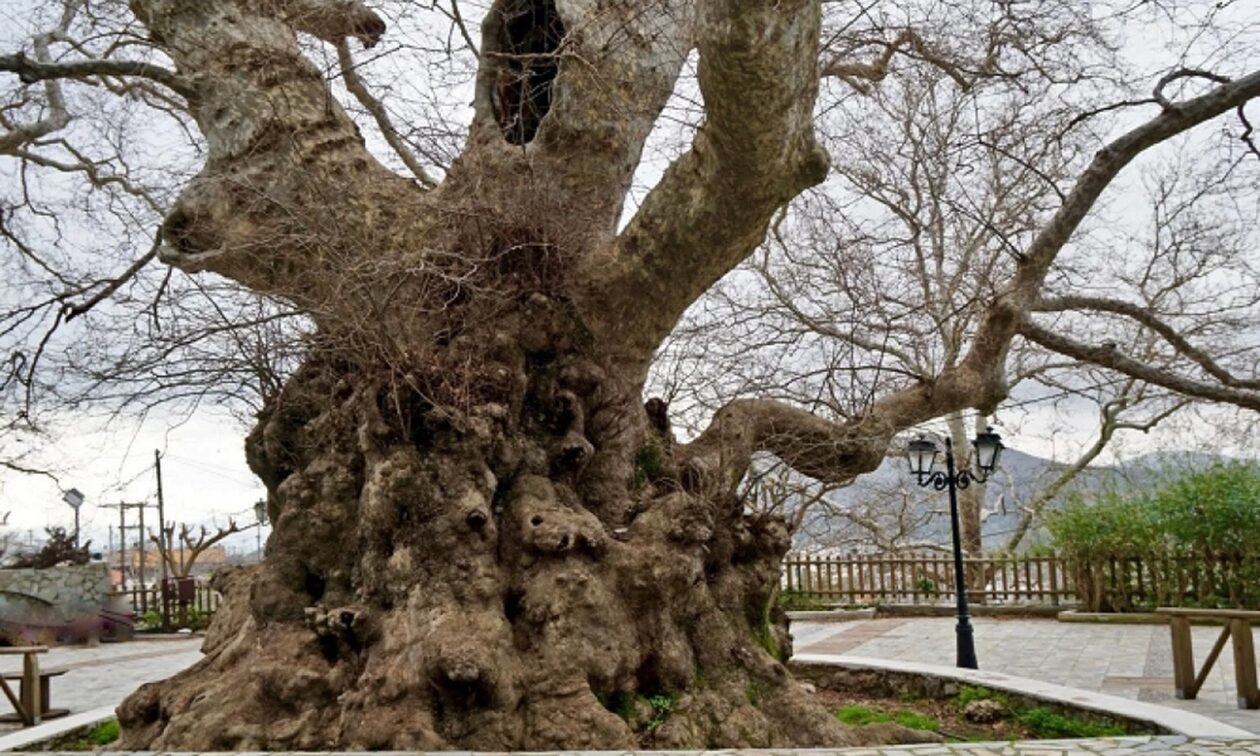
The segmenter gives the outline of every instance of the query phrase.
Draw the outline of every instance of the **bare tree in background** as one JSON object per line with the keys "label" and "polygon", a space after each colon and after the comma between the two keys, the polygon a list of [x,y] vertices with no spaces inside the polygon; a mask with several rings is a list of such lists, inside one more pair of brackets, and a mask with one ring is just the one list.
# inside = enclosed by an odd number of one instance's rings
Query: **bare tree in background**
{"label": "bare tree in background", "polygon": [[165,539],[150,533],[149,538],[156,546],[160,557],[166,564],[172,578],[185,578],[191,575],[197,559],[210,548],[232,535],[244,531],[234,520],[229,520],[228,527],[216,527],[213,533],[203,525],[198,528],[196,532],[187,524],[180,525],[176,534],[176,525],[172,523],[166,527]]}
{"label": "bare tree in background", "polygon": [[[187,345],[101,373],[100,386],[162,392],[189,379],[194,402],[246,392],[263,406],[245,450],[268,491],[272,534],[263,565],[229,593],[197,666],[137,692],[119,708],[123,748],[480,750],[813,745],[865,742],[905,734],[845,728],[788,676],[764,623],[789,537],[780,519],[746,514],[740,487],[755,454],[767,453],[823,484],[840,485],[878,466],[899,432],[966,409],[992,414],[1011,390],[1006,367],[1015,338],[1054,332],[1037,310],[1061,275],[1056,262],[1114,178],[1145,151],[1238,109],[1260,94],[1260,71],[1235,29],[1219,29],[1227,55],[1219,73],[1169,76],[1145,99],[1128,85],[1108,37],[1132,19],[1052,1],[1031,8],[943,3],[860,9],[802,0],[765,4],[711,0],[657,0],[635,4],[493,0],[475,40],[459,6],[443,6],[440,27],[411,4],[308,0],[133,0],[129,4],[67,0],[28,11],[32,34],[20,51],[0,58],[9,79],[0,147],[18,180],[5,215],[10,263],[24,274],[3,332],[13,347],[6,395],[36,407],[42,390],[92,396],[89,377],[119,339],[105,338],[90,365],[79,361],[80,318],[136,323],[133,341],[162,344],[172,301],[190,302]],[[1069,135],[1034,129],[1021,150],[1068,158],[1047,180],[1058,191],[1026,208],[1023,226],[1005,238],[992,276],[962,276],[958,295],[976,303],[949,359],[859,382],[843,372],[823,384],[861,401],[861,411],[830,415],[789,395],[743,394],[722,406],[694,439],[679,441],[663,403],[642,402],[652,358],[687,309],[760,247],[788,205],[845,161],[862,90],[900,84],[928,100],[917,61],[947,73],[937,87],[967,89],[989,80],[1032,89],[1068,114]],[[237,321],[268,322],[295,317],[301,349],[285,379],[233,381],[277,364],[270,352],[200,373],[196,349]],[[698,90],[704,122],[630,211],[625,206],[654,128],[671,117],[671,94]],[[663,724],[619,717],[607,702],[668,692],[684,696]],[[932,290],[896,306],[893,285],[881,300],[913,329],[953,306]],[[834,203],[819,210],[857,223],[857,209]],[[1236,384],[1219,389],[1245,405],[1256,392]],[[1209,17],[1192,22],[1215,42],[1219,24]],[[838,117],[832,136],[815,125],[818,113]],[[152,384],[150,375],[182,360],[185,367]],[[198,278],[165,275],[153,258]],[[1185,393],[1204,381],[1179,373]],[[392,59],[367,75],[371,55]],[[144,224],[161,215],[156,239]]]}
{"label": "bare tree in background", "polygon": [[[895,82],[869,87],[848,70],[839,78],[861,95],[853,107],[824,115],[819,125],[837,157],[829,182],[810,190],[772,225],[771,242],[704,297],[676,331],[656,368],[655,382],[710,411],[749,393],[777,396],[832,418],[860,419],[886,391],[957,369],[997,293],[1010,277],[1010,262],[1039,223],[1038,209],[1063,199],[1062,185],[1092,141],[1089,134],[1072,129],[1084,116],[1047,98],[1048,83],[973,76],[952,87],[960,72],[926,53]],[[1218,358],[1239,365],[1244,374],[1255,373],[1254,347],[1245,321],[1260,318],[1256,212],[1238,199],[1254,195],[1239,182],[1257,178],[1245,144],[1196,179],[1174,160],[1147,170],[1150,218],[1130,219],[1114,230],[1098,226],[1068,247],[1054,277],[1090,276],[1067,284],[1073,291],[1113,291],[1112,297],[1046,297],[1033,310],[1048,313],[1076,307],[1129,315],[1107,322],[1071,320],[1095,333],[1095,341],[1116,345],[1131,363],[1158,366],[1165,379],[1161,386],[1093,365],[1078,354],[1019,338],[1004,359],[1008,398],[989,415],[962,408],[946,413],[934,428],[951,438],[960,465],[969,464],[970,439],[1000,417],[1015,426],[1026,402],[1085,402],[1098,408],[1095,436],[1027,496],[1016,490],[1020,519],[1003,544],[1014,551],[1047,506],[1123,432],[1146,432],[1194,402],[1239,403],[1202,385],[1184,393],[1169,389],[1179,368],[1195,360],[1209,374]],[[905,537],[904,496],[898,491],[861,503],[860,511],[885,509],[884,517],[863,517],[866,523],[884,522],[889,530],[871,536],[870,543],[897,543]],[[972,555],[980,554],[985,485],[975,485],[959,492],[963,548]],[[826,496],[788,493],[776,480],[765,495],[825,508]],[[1177,333],[1197,342],[1176,352]],[[1160,327],[1160,311],[1176,320]]]}

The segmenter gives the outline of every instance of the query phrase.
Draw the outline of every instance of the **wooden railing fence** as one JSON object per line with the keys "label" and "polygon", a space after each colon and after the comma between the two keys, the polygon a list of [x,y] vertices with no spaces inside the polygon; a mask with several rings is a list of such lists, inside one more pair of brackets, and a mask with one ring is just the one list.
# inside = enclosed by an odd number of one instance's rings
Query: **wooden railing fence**
{"label": "wooden railing fence", "polygon": [[[925,552],[890,554],[852,554],[837,556],[788,555],[784,562],[780,586],[782,591],[818,599],[832,599],[854,604],[953,602],[955,594],[954,564],[950,554]],[[982,558],[965,560],[964,569],[969,581],[968,597],[988,603],[1034,603],[1056,605],[1076,602],[1077,598],[1070,585],[1065,565],[1056,556],[1042,557]]]}
{"label": "wooden railing fence", "polygon": [[[207,619],[216,612],[222,597],[203,582],[194,582],[190,590],[186,588],[182,594],[173,580],[167,596],[167,609],[171,622],[177,625],[186,623],[189,616],[194,615]],[[161,614],[163,610],[163,598],[159,583],[142,587],[134,586],[118,591],[129,599],[132,609],[138,617],[150,612]]]}
{"label": "wooden railing fence", "polygon": [[[1183,606],[1255,609],[1260,602],[1260,556],[1151,558],[1114,557],[1073,560],[1054,555],[968,558],[964,562],[970,600],[988,604],[1079,605],[1092,611],[1129,611],[1165,606]],[[953,558],[947,553],[917,553],[828,555],[790,554],[784,560],[780,591],[799,597],[850,604],[953,603],[955,590]]]}

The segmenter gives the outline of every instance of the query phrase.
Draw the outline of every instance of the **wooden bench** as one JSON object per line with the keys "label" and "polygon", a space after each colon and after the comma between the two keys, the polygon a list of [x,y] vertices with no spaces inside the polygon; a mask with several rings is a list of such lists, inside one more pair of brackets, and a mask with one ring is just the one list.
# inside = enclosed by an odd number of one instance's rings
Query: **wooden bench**
{"label": "wooden bench", "polygon": [[43,677],[39,670],[38,654],[47,652],[48,648],[44,646],[28,646],[24,647],[0,647],[0,655],[23,655],[23,667],[20,675],[21,683],[21,696],[15,696],[6,679],[8,675],[0,676],[0,688],[15,710],[17,719],[25,726],[32,726],[41,723],[41,704],[46,700],[42,690]]}
{"label": "wooden bench", "polygon": [[[39,669],[39,677],[38,716],[42,719],[51,719],[68,715],[70,709],[60,708],[55,709],[51,707],[51,678],[64,675],[69,669]],[[19,698],[28,710],[34,710],[34,691],[30,690],[24,672],[8,672],[0,676],[4,680],[8,681],[15,680],[19,681]],[[20,717],[16,714],[0,715],[0,722],[20,721]]]}
{"label": "wooden bench", "polygon": [[[1195,699],[1228,639],[1232,636],[1238,708],[1260,709],[1260,690],[1257,685],[1257,664],[1251,627],[1251,622],[1260,622],[1260,611],[1178,608],[1160,607],[1155,613],[1169,617],[1173,659],[1175,694],[1178,699]],[[1209,654],[1201,671],[1195,672],[1190,621],[1197,619],[1224,620],[1225,626]]]}

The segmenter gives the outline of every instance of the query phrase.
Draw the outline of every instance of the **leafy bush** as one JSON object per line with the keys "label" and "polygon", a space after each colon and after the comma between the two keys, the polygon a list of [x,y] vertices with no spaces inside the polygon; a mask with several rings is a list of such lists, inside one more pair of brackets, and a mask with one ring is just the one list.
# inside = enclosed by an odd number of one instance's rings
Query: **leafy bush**
{"label": "leafy bush", "polygon": [[1162,482],[1147,490],[1107,491],[1088,503],[1078,497],[1063,510],[1051,514],[1046,520],[1056,549],[1067,559],[1078,594],[1091,611],[1124,610],[1155,605],[1195,603],[1206,606],[1250,606],[1260,602],[1260,467],[1253,464],[1221,463]]}

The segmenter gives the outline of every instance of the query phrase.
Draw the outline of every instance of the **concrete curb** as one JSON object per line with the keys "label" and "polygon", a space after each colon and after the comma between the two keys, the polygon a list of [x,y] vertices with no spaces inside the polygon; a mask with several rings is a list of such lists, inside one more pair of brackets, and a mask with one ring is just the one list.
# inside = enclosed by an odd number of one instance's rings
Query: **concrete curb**
{"label": "concrete curb", "polygon": [[[857,608],[841,608],[825,610],[791,610],[786,613],[790,620],[814,622],[844,622],[857,620],[914,617],[954,617],[957,611],[955,605],[903,604],[889,604]],[[974,605],[970,607],[972,617],[1055,618],[1067,613],[1060,607],[1046,606],[1002,605],[994,606]]]}
{"label": "concrete curb", "polygon": [[792,662],[807,665],[833,666],[848,669],[885,671],[953,680],[1128,719],[1146,722],[1177,734],[1190,737],[1227,738],[1255,738],[1252,733],[1205,716],[1165,706],[1052,684],[1032,679],[981,670],[970,670],[911,662],[842,655],[801,653],[792,657]]}
{"label": "concrete curb", "polygon": [[875,619],[877,609],[873,607],[859,609],[846,609],[814,611],[786,611],[789,620],[794,621],[823,623],[857,621]]}
{"label": "concrete curb", "polygon": [[1144,612],[1125,613],[1105,612],[1090,612],[1074,610],[1066,610],[1058,613],[1056,617],[1057,621],[1067,623],[1090,623],[1120,625],[1165,625],[1169,622],[1166,617],[1152,613]]}
{"label": "concrete curb", "polygon": [[[969,607],[972,617],[1053,618],[1063,611],[1062,607],[1018,604],[998,605],[973,604]],[[888,604],[877,607],[877,616],[881,618],[890,617],[956,617],[956,606],[952,604],[947,605],[907,604]]]}
{"label": "concrete curb", "polygon": [[75,731],[91,727],[115,717],[115,708],[107,706],[72,714],[0,736],[0,752],[24,750],[29,747]]}

